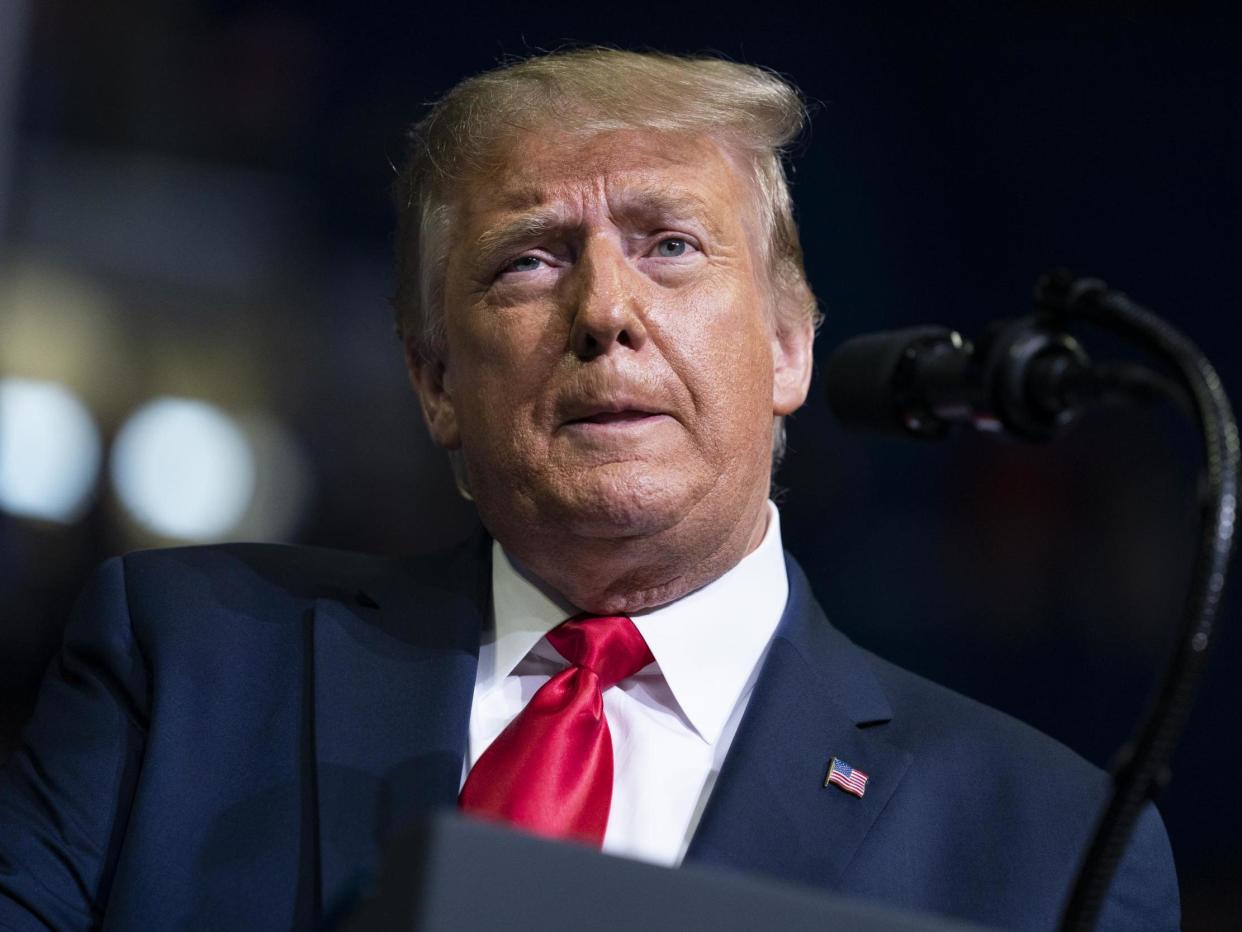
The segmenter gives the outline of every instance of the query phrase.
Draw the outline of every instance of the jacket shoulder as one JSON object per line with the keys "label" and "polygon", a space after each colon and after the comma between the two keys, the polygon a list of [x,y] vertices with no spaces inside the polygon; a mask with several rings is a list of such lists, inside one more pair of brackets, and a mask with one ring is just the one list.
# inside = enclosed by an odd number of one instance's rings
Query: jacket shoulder
{"label": "jacket shoulder", "polygon": [[[1066,892],[1109,795],[1109,775],[1058,741],[1011,716],[862,651],[893,704],[894,718],[885,726],[890,737],[924,761],[917,780],[904,782],[898,807],[917,810],[940,845],[958,863],[969,864],[973,849],[982,848],[993,862],[1014,875],[1029,873],[1034,862],[1050,873],[1063,872]],[[1137,820],[1097,926],[1101,930],[1170,930],[1179,927],[1179,899],[1177,877],[1167,833],[1155,805],[1148,803]]]}
{"label": "jacket shoulder", "polygon": [[262,543],[235,543],[136,551],[108,562],[113,573],[119,568],[129,616],[141,638],[144,629],[177,627],[202,621],[205,616],[272,622],[301,618],[303,611],[319,600],[368,606],[393,595],[435,602],[443,592],[475,598],[488,565],[476,537],[449,549],[419,556],[392,556],[304,546]]}
{"label": "jacket shoulder", "polygon": [[307,546],[269,543],[230,543],[133,551],[121,557],[129,598],[144,598],[158,592],[177,593],[191,589],[235,595],[243,592],[274,593],[302,600],[353,598],[357,592],[397,576],[413,585],[443,583],[467,569],[476,556],[471,540],[451,548],[429,554],[394,556]]}
{"label": "jacket shoulder", "polygon": [[265,543],[229,543],[133,551],[120,558],[130,595],[144,595],[150,589],[168,590],[199,585],[225,585],[233,588],[278,589],[290,595],[314,598],[368,578],[392,568],[393,558],[370,554],[314,547]]}
{"label": "jacket shoulder", "polygon": [[1072,783],[1099,785],[1106,779],[1103,771],[1060,742],[1015,717],[902,668],[868,651],[862,650],[893,705],[895,713],[890,729],[901,734],[902,743],[938,756],[948,767],[954,759],[969,761],[976,769],[982,762],[1006,769],[1022,770],[1029,768],[1046,778],[1062,778]]}

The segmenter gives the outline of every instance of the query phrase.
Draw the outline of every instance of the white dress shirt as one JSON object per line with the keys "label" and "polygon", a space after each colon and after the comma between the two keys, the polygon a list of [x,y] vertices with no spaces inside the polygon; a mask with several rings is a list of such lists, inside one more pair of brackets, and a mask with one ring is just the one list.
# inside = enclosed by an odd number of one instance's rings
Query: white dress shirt
{"label": "white dress shirt", "polygon": [[[680,864],[750,695],[762,659],[786,604],[788,589],[777,509],[769,502],[767,527],[760,545],[723,576],[671,604],[631,616],[656,661],[603,694],[614,754],[614,787],[603,851],[666,865]],[[532,580],[494,542],[492,568],[492,626],[482,637],[462,780],[488,746],[527,703],[536,690],[567,664],[543,635],[578,611]]]}

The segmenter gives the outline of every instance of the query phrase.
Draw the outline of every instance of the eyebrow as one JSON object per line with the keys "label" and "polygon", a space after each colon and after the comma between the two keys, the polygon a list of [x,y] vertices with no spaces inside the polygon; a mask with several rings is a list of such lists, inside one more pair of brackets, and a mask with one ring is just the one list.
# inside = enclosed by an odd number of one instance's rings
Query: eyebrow
{"label": "eyebrow", "polygon": [[683,188],[651,186],[631,189],[620,197],[619,212],[647,217],[652,216],[668,216],[680,218],[693,218],[706,222],[709,211],[706,201],[698,195]]}
{"label": "eyebrow", "polygon": [[521,244],[540,239],[557,229],[563,229],[567,224],[568,218],[559,210],[545,208],[526,213],[500,226],[485,231],[475,240],[474,251],[479,260],[484,262]]}
{"label": "eyebrow", "polygon": [[[679,188],[659,186],[642,186],[625,191],[615,199],[614,212],[624,220],[649,222],[656,217],[698,221],[711,235],[719,235],[719,229],[711,219],[706,201],[695,193]],[[528,242],[541,239],[556,231],[568,229],[577,225],[563,210],[552,206],[535,206],[516,217],[480,234],[474,242],[474,251],[478,261],[483,262]],[[523,191],[503,199],[511,204],[538,205],[543,199],[539,192]]]}

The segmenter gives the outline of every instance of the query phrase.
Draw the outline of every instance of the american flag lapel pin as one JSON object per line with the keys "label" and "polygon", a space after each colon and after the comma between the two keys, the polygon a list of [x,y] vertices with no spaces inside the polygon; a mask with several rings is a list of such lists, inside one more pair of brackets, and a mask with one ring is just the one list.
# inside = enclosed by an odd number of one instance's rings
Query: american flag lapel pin
{"label": "american flag lapel pin", "polygon": [[847,763],[834,756],[830,762],[824,786],[834,784],[849,793],[859,798],[863,798],[869,777],[863,772],[852,767]]}

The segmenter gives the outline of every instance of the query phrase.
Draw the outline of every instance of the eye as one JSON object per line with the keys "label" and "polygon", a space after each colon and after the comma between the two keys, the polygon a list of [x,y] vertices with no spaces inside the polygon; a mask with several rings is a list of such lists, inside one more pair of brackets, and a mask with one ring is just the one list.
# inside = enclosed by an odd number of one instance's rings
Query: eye
{"label": "eye", "polygon": [[502,270],[504,272],[528,272],[537,270],[544,261],[538,257],[533,255],[524,255],[517,258]]}
{"label": "eye", "polygon": [[685,255],[690,247],[689,243],[685,239],[678,237],[669,237],[660,241],[656,246],[654,252],[657,257],[666,258],[677,258]]}

